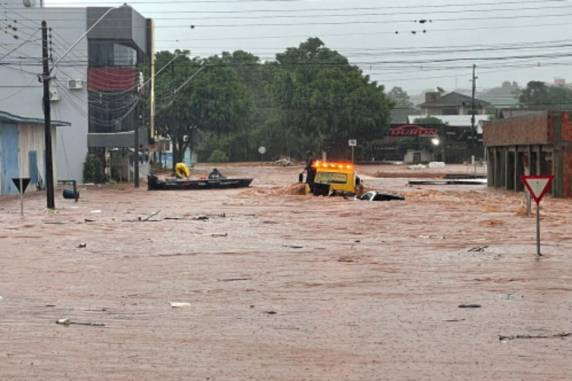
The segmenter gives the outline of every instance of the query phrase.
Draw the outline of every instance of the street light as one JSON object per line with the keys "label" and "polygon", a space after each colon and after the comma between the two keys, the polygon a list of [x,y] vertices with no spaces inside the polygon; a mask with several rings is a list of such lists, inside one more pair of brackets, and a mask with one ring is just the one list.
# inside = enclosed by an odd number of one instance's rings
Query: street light
{"label": "street light", "polygon": [[432,144],[437,147],[438,146],[440,145],[440,139],[438,138],[433,138],[431,141]]}

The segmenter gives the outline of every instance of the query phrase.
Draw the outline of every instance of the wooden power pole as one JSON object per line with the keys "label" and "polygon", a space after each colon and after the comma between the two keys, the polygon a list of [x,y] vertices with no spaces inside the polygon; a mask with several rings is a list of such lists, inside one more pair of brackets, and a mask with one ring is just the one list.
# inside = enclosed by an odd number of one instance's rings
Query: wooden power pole
{"label": "wooden power pole", "polygon": [[46,21],[42,21],[42,51],[43,73],[42,77],[43,87],[43,104],[45,124],[45,160],[47,196],[47,209],[55,209],[54,188],[53,165],[51,118],[50,87],[50,76],[48,46],[48,29]]}
{"label": "wooden power pole", "polygon": [[476,72],[476,64],[473,65],[472,82],[472,90],[471,113],[471,151],[471,155],[475,155],[477,144],[476,121],[475,112],[476,114],[476,106],[475,102],[476,92],[476,79],[477,81]]}

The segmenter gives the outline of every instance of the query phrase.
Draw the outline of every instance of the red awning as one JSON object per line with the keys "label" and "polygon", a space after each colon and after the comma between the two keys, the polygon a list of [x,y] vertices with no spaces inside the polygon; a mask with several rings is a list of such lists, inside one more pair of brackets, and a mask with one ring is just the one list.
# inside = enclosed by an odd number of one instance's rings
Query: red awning
{"label": "red awning", "polygon": [[108,92],[121,91],[137,91],[137,83],[139,75],[135,68],[90,68],[88,71],[88,89],[91,91],[104,91]]}

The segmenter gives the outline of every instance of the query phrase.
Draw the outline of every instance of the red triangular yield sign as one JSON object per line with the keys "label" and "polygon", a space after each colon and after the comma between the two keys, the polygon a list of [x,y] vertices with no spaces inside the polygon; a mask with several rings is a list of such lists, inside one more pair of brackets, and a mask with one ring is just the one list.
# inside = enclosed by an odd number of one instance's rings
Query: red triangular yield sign
{"label": "red triangular yield sign", "polygon": [[554,178],[554,176],[523,176],[521,179],[536,203],[539,204],[542,199],[547,193]]}

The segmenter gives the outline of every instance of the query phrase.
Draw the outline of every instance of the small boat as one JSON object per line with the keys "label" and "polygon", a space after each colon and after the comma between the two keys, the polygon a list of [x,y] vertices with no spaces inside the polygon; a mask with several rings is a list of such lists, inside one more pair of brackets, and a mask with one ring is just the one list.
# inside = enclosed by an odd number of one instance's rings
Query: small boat
{"label": "small boat", "polygon": [[249,187],[253,180],[252,178],[240,178],[236,179],[230,178],[204,179],[192,180],[188,179],[168,178],[163,180],[151,174],[148,178],[148,190],[199,190],[222,189],[227,189],[244,188]]}

